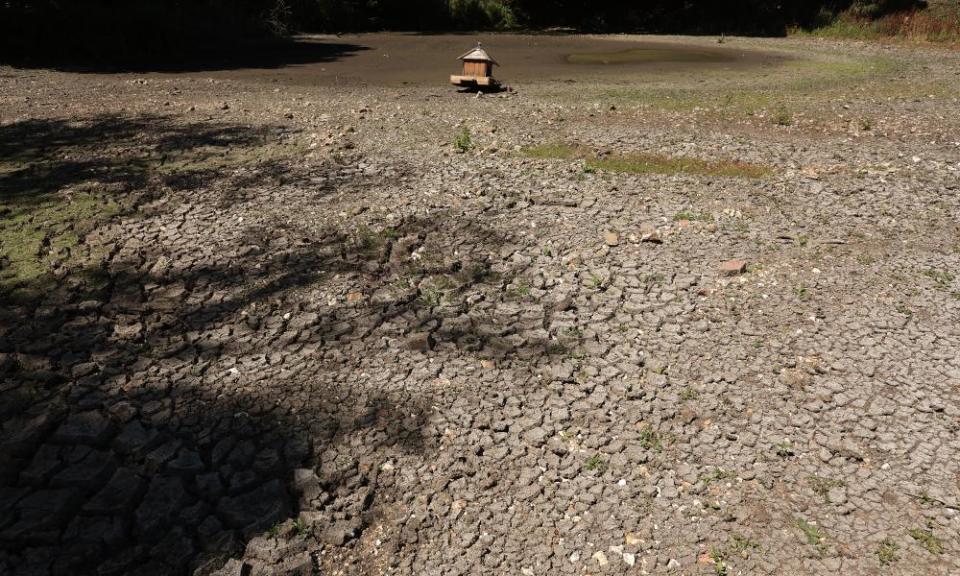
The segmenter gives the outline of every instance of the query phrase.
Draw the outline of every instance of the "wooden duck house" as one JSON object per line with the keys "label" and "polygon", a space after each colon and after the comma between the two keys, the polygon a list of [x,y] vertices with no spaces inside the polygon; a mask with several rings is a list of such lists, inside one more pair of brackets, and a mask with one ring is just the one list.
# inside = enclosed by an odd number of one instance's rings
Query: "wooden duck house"
{"label": "wooden duck house", "polygon": [[477,47],[459,57],[463,64],[462,75],[451,75],[451,83],[457,86],[479,88],[499,88],[499,82],[493,78],[493,67],[499,64],[489,56],[479,43]]}

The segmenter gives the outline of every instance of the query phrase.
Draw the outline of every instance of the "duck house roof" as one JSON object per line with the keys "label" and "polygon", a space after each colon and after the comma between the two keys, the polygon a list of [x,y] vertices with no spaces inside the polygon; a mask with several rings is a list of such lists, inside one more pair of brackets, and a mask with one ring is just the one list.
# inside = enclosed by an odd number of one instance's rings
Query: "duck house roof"
{"label": "duck house roof", "polygon": [[499,65],[495,60],[491,58],[479,43],[475,48],[460,56],[458,60],[469,61],[478,61],[491,62],[494,64]]}

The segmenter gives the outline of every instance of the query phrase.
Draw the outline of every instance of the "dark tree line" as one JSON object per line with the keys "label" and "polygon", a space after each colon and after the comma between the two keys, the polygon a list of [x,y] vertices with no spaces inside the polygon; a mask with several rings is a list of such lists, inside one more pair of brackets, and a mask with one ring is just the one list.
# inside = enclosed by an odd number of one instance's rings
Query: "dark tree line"
{"label": "dark tree line", "polygon": [[119,62],[180,57],[217,48],[232,49],[238,41],[282,37],[295,31],[428,30],[461,30],[564,27],[583,31],[757,34],[777,35],[794,25],[809,26],[856,4],[867,14],[880,15],[917,6],[919,0],[594,0],[587,2],[580,0],[0,0],[0,61],[41,57],[91,59]]}

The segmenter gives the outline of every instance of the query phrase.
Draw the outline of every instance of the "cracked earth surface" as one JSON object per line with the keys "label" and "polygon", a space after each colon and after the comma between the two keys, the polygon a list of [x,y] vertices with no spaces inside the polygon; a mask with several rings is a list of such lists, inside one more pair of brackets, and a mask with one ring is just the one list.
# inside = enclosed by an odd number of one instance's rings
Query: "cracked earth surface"
{"label": "cracked earth surface", "polygon": [[[952,51],[792,40],[735,40],[743,45],[777,51],[815,65],[753,72],[637,78],[660,92],[624,97],[635,83],[537,82],[482,99],[434,86],[291,86],[262,79],[164,75],[92,75],[1,69],[0,102],[6,217],[51,198],[68,206],[90,196],[112,214],[74,227],[77,242],[61,248],[48,216],[4,221],[9,230],[41,230],[41,274],[7,282],[0,316],[0,574],[960,574],[960,141],[960,55]],[[637,152],[743,161],[770,168],[760,179],[685,173],[631,173],[586,169],[583,160],[530,158],[524,148],[561,141],[605,154]],[[748,113],[716,104],[733,84],[773,95]],[[818,76],[837,60],[896,62],[880,72]],[[462,125],[471,132],[471,149],[459,154],[451,143]],[[665,93],[701,100],[687,107],[663,103]],[[10,279],[19,260],[9,255],[0,270]]]}

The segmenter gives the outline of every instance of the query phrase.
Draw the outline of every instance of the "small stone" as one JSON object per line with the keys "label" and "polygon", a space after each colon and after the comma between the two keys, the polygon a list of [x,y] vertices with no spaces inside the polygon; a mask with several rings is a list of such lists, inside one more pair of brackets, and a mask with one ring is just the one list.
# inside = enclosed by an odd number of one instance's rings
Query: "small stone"
{"label": "small stone", "polygon": [[112,476],[115,470],[115,463],[110,453],[97,451],[90,451],[83,459],[64,469],[50,480],[50,487],[75,487],[87,490],[98,488]]}
{"label": "small stone", "polygon": [[630,553],[624,553],[622,556],[623,560],[627,565],[631,567],[635,565],[636,558],[634,554]]}
{"label": "small stone", "polygon": [[618,233],[610,231],[604,234],[604,240],[607,246],[612,246],[610,247],[618,246],[620,242],[620,237]]}
{"label": "small stone", "polygon": [[720,266],[720,274],[723,276],[735,276],[744,273],[746,270],[747,265],[745,261],[741,260],[730,260],[723,262]]}
{"label": "small stone", "polygon": [[152,479],[147,493],[135,514],[135,529],[139,534],[148,538],[159,537],[178,514],[180,509],[187,503],[189,496],[180,478],[176,477],[165,477],[157,476]]}
{"label": "small stone", "polygon": [[192,477],[204,471],[204,464],[199,454],[194,451],[186,449],[181,449],[177,458],[167,464],[167,469],[176,474],[186,477]]}
{"label": "small stone", "polygon": [[115,447],[121,454],[136,455],[140,455],[152,449],[161,440],[157,431],[153,429],[144,428],[139,420],[134,420],[127,424],[123,429],[114,442]]}
{"label": "small stone", "polygon": [[681,566],[680,562],[675,559],[672,558],[668,560],[667,567],[670,570],[676,570],[680,568]]}
{"label": "small stone", "polygon": [[86,504],[83,509],[85,513],[99,515],[107,515],[120,514],[131,510],[143,487],[143,480],[128,468],[119,468],[108,483],[92,498]]}
{"label": "small stone", "polygon": [[662,243],[662,238],[658,229],[651,225],[647,224],[640,226],[640,242],[657,243]]}
{"label": "small stone", "polygon": [[574,552],[568,558],[570,563],[575,564],[579,562],[581,557],[579,552]]}
{"label": "small stone", "polygon": [[597,551],[591,556],[598,564],[601,567],[608,566],[609,562],[606,555],[603,551]]}
{"label": "small stone", "polygon": [[53,438],[53,442],[72,444],[84,444],[98,446],[105,444],[109,439],[113,430],[113,426],[110,420],[97,411],[89,411],[72,415],[56,432]]}
{"label": "small stone", "polygon": [[298,469],[294,471],[294,478],[293,485],[294,489],[300,496],[301,504],[310,502],[319,497],[322,492],[320,481],[313,469]]}
{"label": "small stone", "polygon": [[176,572],[182,572],[188,563],[194,552],[194,548],[192,540],[181,527],[175,527],[167,533],[163,539],[151,550],[151,555],[174,567]]}
{"label": "small stone", "polygon": [[41,486],[46,483],[50,476],[62,467],[62,465],[59,454],[59,448],[52,445],[42,445],[36,452],[29,466],[24,471],[20,473],[20,481],[28,485]]}
{"label": "small stone", "polygon": [[420,332],[418,333],[414,333],[409,336],[406,341],[406,347],[414,351],[425,352],[429,351],[432,347],[432,338],[428,332]]}
{"label": "small stone", "polygon": [[541,427],[536,427],[524,433],[524,439],[531,445],[539,447],[545,442],[548,437],[548,433]]}
{"label": "small stone", "polygon": [[35,544],[49,544],[56,543],[59,538],[61,525],[69,519],[81,503],[81,493],[73,489],[45,490],[38,491],[20,501],[17,507],[19,514],[19,521],[0,535],[0,539],[17,541]]}
{"label": "small stone", "polygon": [[197,493],[203,498],[210,501],[215,501],[220,497],[223,491],[223,485],[217,472],[213,472],[201,475],[196,478]]}
{"label": "small stone", "polygon": [[346,302],[349,304],[357,304],[363,300],[363,294],[360,292],[351,292],[346,295]]}
{"label": "small stone", "polygon": [[832,503],[837,505],[841,505],[847,503],[847,493],[846,488],[842,487],[833,487],[828,491],[827,495],[827,499]]}
{"label": "small stone", "polygon": [[279,480],[274,480],[250,492],[236,497],[226,497],[221,499],[217,507],[220,517],[229,527],[240,528],[246,528],[252,526],[261,526],[268,527],[285,516],[288,509],[287,495]]}

